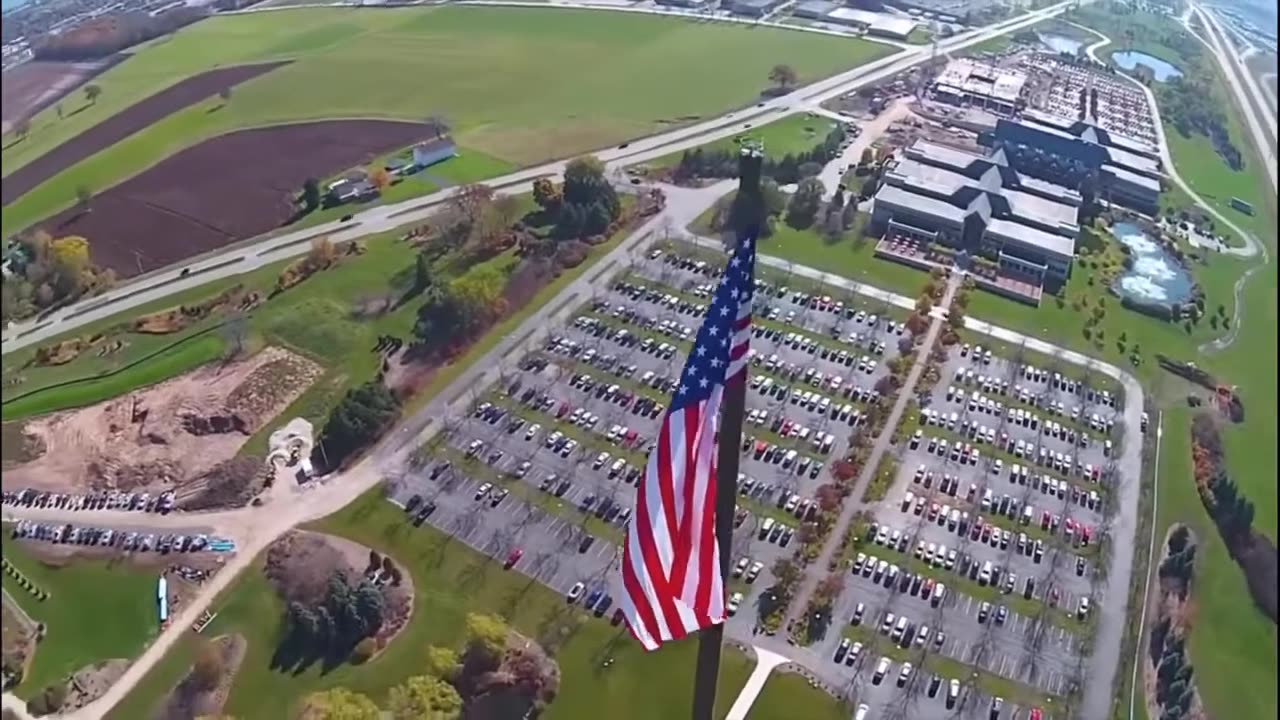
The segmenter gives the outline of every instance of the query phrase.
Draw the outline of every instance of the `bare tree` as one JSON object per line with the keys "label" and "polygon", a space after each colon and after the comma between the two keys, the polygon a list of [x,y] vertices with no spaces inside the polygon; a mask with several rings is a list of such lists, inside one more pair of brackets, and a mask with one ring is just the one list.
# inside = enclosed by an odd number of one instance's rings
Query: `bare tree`
{"label": "bare tree", "polygon": [[222,335],[227,347],[226,357],[228,361],[237,358],[243,353],[248,332],[246,319],[243,313],[235,310],[222,325]]}
{"label": "bare tree", "polygon": [[449,122],[445,116],[441,114],[432,114],[424,119],[424,124],[434,133],[436,138],[443,138],[449,134],[451,130]]}

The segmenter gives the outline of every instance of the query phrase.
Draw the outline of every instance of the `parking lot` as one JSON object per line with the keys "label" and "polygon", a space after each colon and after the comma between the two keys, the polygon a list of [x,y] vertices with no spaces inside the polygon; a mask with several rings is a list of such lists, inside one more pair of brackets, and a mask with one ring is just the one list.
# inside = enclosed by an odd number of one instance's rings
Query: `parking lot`
{"label": "parking lot", "polygon": [[[1030,717],[1033,704],[1052,716],[1052,696],[1065,694],[1078,673],[1081,636],[1087,631],[1093,567],[1099,533],[1104,532],[1110,467],[1105,447],[1118,402],[1083,392],[972,349],[954,347],[937,385],[905,421],[910,427],[896,449],[900,472],[885,500],[872,506],[856,551],[860,558],[834,608],[833,632],[811,649],[829,662],[817,672],[874,708],[911,704],[911,717],[988,717],[995,698],[993,681],[1015,681],[1018,697],[1001,697],[999,717]],[[409,509],[406,522],[428,522],[617,622],[619,544],[631,513],[632,494],[716,277],[696,259],[654,253],[593,296],[540,347],[506,368],[497,386],[474,389],[469,416],[446,419],[442,442],[396,485],[395,498]],[[880,315],[852,298],[838,299],[786,288],[774,278],[758,285],[732,566],[730,636],[749,640],[777,559],[791,556],[804,522],[820,512],[818,490],[876,402],[903,333],[899,316]],[[851,643],[864,642],[864,649],[847,665]],[[898,685],[904,661],[914,668]],[[878,681],[881,655],[889,661]]]}
{"label": "parking lot", "polygon": [[[867,507],[872,518],[861,526],[850,578],[833,611],[834,620],[852,640],[878,638],[882,647],[900,638],[911,650],[899,648],[899,661],[911,656],[916,665],[949,667],[948,658],[1025,685],[1030,692],[1064,696],[1080,676],[1091,609],[1097,604],[1094,562],[1107,523],[1114,471],[1110,441],[1117,439],[1121,399],[1099,388],[1096,393],[1063,371],[1010,361],[966,345],[951,348],[936,385],[905,418],[895,453],[899,473],[884,500]],[[839,650],[842,634],[835,631],[821,643],[833,659]],[[992,688],[998,682],[984,677],[976,685]],[[938,696],[946,695],[948,683],[942,681]]]}

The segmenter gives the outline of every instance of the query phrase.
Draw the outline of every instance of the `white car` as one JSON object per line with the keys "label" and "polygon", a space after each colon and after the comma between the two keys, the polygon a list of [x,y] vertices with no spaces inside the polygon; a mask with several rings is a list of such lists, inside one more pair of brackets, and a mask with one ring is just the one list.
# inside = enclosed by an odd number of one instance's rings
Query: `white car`
{"label": "white car", "polygon": [[576,582],[571,588],[566,595],[566,598],[569,603],[577,602],[583,595],[585,588],[585,584],[582,582]]}
{"label": "white car", "polygon": [[729,616],[735,615],[743,600],[743,594],[740,592],[735,592],[730,597],[726,606],[726,610]]}

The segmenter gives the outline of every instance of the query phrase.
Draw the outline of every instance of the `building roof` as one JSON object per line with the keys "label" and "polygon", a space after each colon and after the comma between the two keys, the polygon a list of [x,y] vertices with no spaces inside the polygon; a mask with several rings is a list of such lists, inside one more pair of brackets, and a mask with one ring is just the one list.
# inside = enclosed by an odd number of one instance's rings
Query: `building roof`
{"label": "building roof", "polygon": [[877,192],[874,197],[874,202],[910,212],[944,219],[957,224],[963,223],[966,211],[949,203],[896,186],[885,184]]}
{"label": "building roof", "polygon": [[1117,165],[1138,173],[1158,176],[1160,172],[1160,166],[1158,161],[1142,155],[1138,155],[1119,148],[1107,146],[1106,149],[1112,165]]}
{"label": "building roof", "polygon": [[841,7],[839,4],[826,0],[806,0],[796,5],[792,12],[793,14],[804,17],[820,18],[829,14]]}
{"label": "building roof", "polygon": [[945,90],[949,89],[954,92],[990,97],[1008,103],[1013,103],[1019,98],[1027,81],[1027,75],[1021,72],[997,68],[964,58],[951,61],[936,78],[936,85]]}
{"label": "building roof", "polygon": [[414,150],[421,152],[431,152],[448,149],[456,151],[456,145],[450,136],[440,138],[436,138],[420,142],[414,146]]}
{"label": "building roof", "polygon": [[875,12],[846,7],[839,7],[826,15],[841,22],[866,25],[869,29],[883,34],[901,37],[907,37],[917,25],[917,21],[911,18],[891,15],[886,13]]}
{"label": "building roof", "polygon": [[1101,171],[1127,183],[1143,188],[1158,194],[1161,190],[1160,183],[1158,180],[1147,175],[1138,174],[1120,166],[1109,164],[1105,164],[1101,167]]}
{"label": "building roof", "polygon": [[1060,203],[1032,194],[1010,189],[1002,189],[1001,194],[1008,202],[1012,214],[1038,224],[1063,227],[1069,232],[1078,232],[1077,220],[1079,209],[1074,206]]}
{"label": "building roof", "polygon": [[1047,253],[1069,259],[1074,255],[1075,239],[1046,232],[1033,227],[1003,219],[996,218],[990,220],[986,228],[986,232],[1008,242],[1014,242]]}

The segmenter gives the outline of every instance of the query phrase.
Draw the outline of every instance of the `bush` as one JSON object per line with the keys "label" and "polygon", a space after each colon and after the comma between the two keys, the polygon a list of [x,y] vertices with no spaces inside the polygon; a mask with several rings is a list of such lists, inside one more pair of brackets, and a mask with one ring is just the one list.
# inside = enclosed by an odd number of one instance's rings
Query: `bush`
{"label": "bush", "polygon": [[352,665],[359,665],[365,663],[371,658],[378,648],[375,639],[371,637],[366,637],[358,642],[354,647],[349,658]]}

